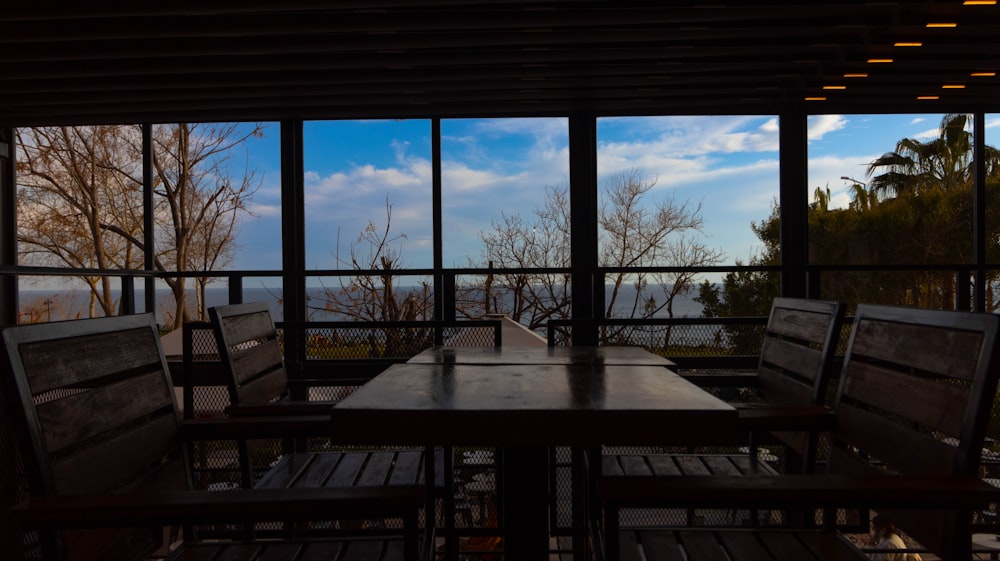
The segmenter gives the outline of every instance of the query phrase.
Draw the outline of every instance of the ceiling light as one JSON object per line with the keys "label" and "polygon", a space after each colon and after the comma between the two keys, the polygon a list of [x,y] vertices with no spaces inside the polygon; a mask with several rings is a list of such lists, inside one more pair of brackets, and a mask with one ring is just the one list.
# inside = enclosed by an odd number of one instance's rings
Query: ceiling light
{"label": "ceiling light", "polygon": [[892,63],[894,59],[885,59],[873,58],[866,61],[869,63]]}
{"label": "ceiling light", "polygon": [[994,77],[996,76],[996,72],[972,72],[969,76],[976,77]]}
{"label": "ceiling light", "polygon": [[914,42],[910,41],[912,42],[898,42],[894,43],[895,48],[896,47],[919,47],[923,46],[923,42]]}
{"label": "ceiling light", "polygon": [[962,3],[965,5],[996,5],[996,0],[966,0]]}
{"label": "ceiling light", "polygon": [[939,96],[935,95],[926,95],[922,96],[918,96],[917,99],[920,100],[936,100],[940,99]]}
{"label": "ceiling light", "polygon": [[826,85],[822,87],[822,89],[827,90],[845,90],[847,86],[841,85]]}
{"label": "ceiling light", "polygon": [[845,78],[865,78],[869,77],[869,73],[846,73],[842,76]]}
{"label": "ceiling light", "polygon": [[822,96],[810,96],[803,98],[807,101],[826,101],[827,99],[826,97]]}
{"label": "ceiling light", "polygon": [[926,26],[928,28],[956,28],[958,24],[953,22],[934,22],[932,23],[927,23]]}
{"label": "ceiling light", "polygon": [[964,89],[966,86],[963,84],[946,84],[941,86],[944,89]]}

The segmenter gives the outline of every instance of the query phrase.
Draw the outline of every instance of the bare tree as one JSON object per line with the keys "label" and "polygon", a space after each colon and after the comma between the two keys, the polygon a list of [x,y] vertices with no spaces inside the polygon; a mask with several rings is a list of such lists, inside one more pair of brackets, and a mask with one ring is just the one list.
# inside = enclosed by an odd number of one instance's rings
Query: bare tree
{"label": "bare tree", "polygon": [[[19,251],[23,260],[78,268],[129,269],[142,267],[145,248],[142,232],[142,157],[141,132],[138,126],[110,127],[59,127],[19,130],[18,170],[21,181],[19,199]],[[260,183],[252,170],[231,170],[233,150],[264,131],[259,124],[244,128],[238,124],[209,125],[183,124],[157,125],[153,130],[154,220],[157,229],[154,268],[159,271],[200,271],[227,265],[232,254],[238,217],[247,211],[247,205]],[[179,327],[186,318],[186,278],[180,276],[164,278],[174,296],[173,327]],[[110,278],[85,278],[106,316],[115,313]]]}
{"label": "bare tree", "polygon": [[[156,181],[158,235],[157,263],[166,270],[197,270],[201,266],[226,264],[234,243],[234,226],[239,215],[248,212],[247,204],[261,183],[252,169],[244,168],[235,174],[231,168],[233,151],[251,138],[264,135],[260,124],[244,129],[238,123],[218,124],[182,124],[153,127],[153,165]],[[179,276],[164,279],[174,296],[175,305],[174,326],[179,327],[186,318],[186,277]]]}
{"label": "bare tree", "polygon": [[[341,244],[338,236],[335,258],[339,267],[357,272],[353,275],[338,277],[336,286],[324,287],[319,296],[310,298],[307,307],[311,316],[317,313],[332,314],[336,317],[359,321],[389,322],[427,320],[432,312],[433,300],[430,281],[422,280],[415,286],[402,286],[398,284],[398,272],[405,268],[402,258],[402,243],[406,238],[405,234],[391,232],[392,207],[387,196],[385,208],[385,223],[381,227],[371,220],[347,250],[346,256],[341,253]],[[382,340],[368,340],[370,356],[393,356],[430,344],[431,331],[423,329],[412,330],[390,327],[382,330]]]}
{"label": "bare tree", "polygon": [[[610,177],[606,200],[600,211],[600,261],[602,266],[613,268],[669,267],[692,268],[714,265],[721,260],[723,253],[701,241],[703,223],[700,203],[694,204],[687,201],[678,204],[671,196],[650,205],[645,199],[656,183],[655,179],[645,178],[635,169],[617,173]],[[606,316],[651,317],[664,313],[673,318],[673,303],[675,298],[694,289],[695,271],[681,270],[667,273],[637,273],[621,271],[610,274],[612,293],[607,302]],[[618,301],[622,286],[628,281],[636,288],[632,303],[623,306]],[[650,284],[656,287],[663,299],[658,302],[655,295],[650,294]],[[619,314],[619,307],[629,309],[629,313]]]}
{"label": "bare tree", "polygon": [[[503,214],[482,237],[485,246],[483,258],[489,268],[512,270],[489,275],[485,283],[469,283],[461,289],[457,308],[467,317],[477,317],[485,313],[503,313],[533,329],[541,329],[549,320],[568,317],[570,309],[570,275],[561,273],[530,272],[530,269],[565,268],[570,265],[570,224],[568,187],[546,188],[545,202],[530,221],[518,215]],[[700,204],[676,203],[671,197],[652,204],[645,201],[656,181],[643,178],[635,169],[611,176],[605,202],[600,212],[600,265],[611,268],[659,267],[691,268],[716,264],[723,254],[699,240],[702,224]],[[614,272],[610,275],[611,295],[607,303],[606,316],[651,317],[665,314],[672,317],[675,297],[693,290],[694,269],[667,273]],[[634,283],[634,300],[624,307],[619,301],[622,286],[627,282]]]}
{"label": "bare tree", "polygon": [[570,275],[566,273],[531,272],[527,269],[564,268],[570,265],[570,224],[568,187],[546,187],[546,195],[542,208],[534,210],[534,217],[530,221],[517,214],[511,215],[501,213],[500,220],[493,220],[491,231],[479,233],[484,244],[483,257],[488,267],[509,271],[489,275],[483,283],[473,282],[461,287],[456,298],[456,311],[466,317],[480,317],[484,314],[500,313],[533,329],[542,329],[549,319],[560,319],[568,317],[570,309]]}
{"label": "bare tree", "polygon": [[407,238],[403,233],[393,233],[391,227],[392,207],[387,197],[385,209],[385,223],[382,227],[370,220],[354,242],[348,247],[346,256],[341,253],[341,244],[338,236],[335,260],[340,268],[356,271],[355,275],[338,277],[337,286],[324,288],[320,296],[309,299],[318,303],[309,305],[310,312],[331,313],[341,317],[358,321],[407,321],[427,318],[433,306],[429,281],[421,281],[417,288],[397,286],[397,272],[405,268],[402,258],[401,242]]}
{"label": "bare tree", "polygon": [[[131,126],[91,126],[87,127],[51,127],[17,130],[18,216],[18,255],[25,264],[103,269],[125,269],[141,267],[142,255],[133,251],[126,238],[111,231],[110,226],[133,237],[140,233],[142,222],[142,185],[134,178],[141,177],[141,154],[133,151],[127,137],[134,133]],[[82,275],[90,290],[89,315],[96,315],[98,306],[103,315],[114,315],[115,306],[111,281],[108,277]]]}

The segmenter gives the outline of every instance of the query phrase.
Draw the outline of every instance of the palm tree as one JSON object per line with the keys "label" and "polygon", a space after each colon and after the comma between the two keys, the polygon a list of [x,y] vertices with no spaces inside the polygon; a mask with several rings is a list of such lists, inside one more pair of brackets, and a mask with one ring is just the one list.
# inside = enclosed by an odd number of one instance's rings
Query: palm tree
{"label": "palm tree", "polygon": [[[943,117],[938,138],[925,142],[910,137],[899,141],[894,152],[885,153],[868,166],[867,175],[871,178],[870,185],[871,192],[887,196],[910,194],[918,194],[921,190],[934,189],[950,190],[956,187],[971,185],[974,176],[973,145],[973,133],[965,129],[970,116],[964,114],[948,114]],[[1000,163],[1000,150],[986,146],[986,158],[988,173]]]}

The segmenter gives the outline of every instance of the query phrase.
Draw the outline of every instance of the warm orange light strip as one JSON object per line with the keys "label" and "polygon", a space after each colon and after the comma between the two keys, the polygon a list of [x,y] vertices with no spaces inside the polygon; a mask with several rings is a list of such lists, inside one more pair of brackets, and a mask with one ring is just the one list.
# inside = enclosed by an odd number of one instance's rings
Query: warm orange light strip
{"label": "warm orange light strip", "polygon": [[996,5],[996,0],[965,0],[962,5]]}
{"label": "warm orange light strip", "polygon": [[927,23],[926,26],[928,28],[956,28],[958,24],[953,22],[934,22],[932,23]]}
{"label": "warm orange light strip", "polygon": [[826,97],[820,96],[814,96],[810,97],[803,98],[807,101],[826,101],[827,99]]}
{"label": "warm orange light strip", "polygon": [[845,78],[865,78],[869,77],[869,73],[846,73],[842,76]]}
{"label": "warm orange light strip", "polygon": [[893,44],[896,47],[919,47],[923,46],[923,42],[897,42]]}
{"label": "warm orange light strip", "polygon": [[941,86],[944,89],[964,89],[966,86],[963,84],[946,84]]}
{"label": "warm orange light strip", "polygon": [[894,59],[868,59],[867,62],[870,63],[892,63]]}
{"label": "warm orange light strip", "polygon": [[823,86],[823,88],[821,89],[828,90],[846,90],[846,86],[840,85],[826,85],[828,86]]}
{"label": "warm orange light strip", "polygon": [[929,95],[925,96],[918,96],[917,99],[920,100],[936,100],[940,99],[940,97],[935,95]]}
{"label": "warm orange light strip", "polygon": [[970,76],[975,77],[994,77],[996,76],[996,72],[974,72],[970,74]]}

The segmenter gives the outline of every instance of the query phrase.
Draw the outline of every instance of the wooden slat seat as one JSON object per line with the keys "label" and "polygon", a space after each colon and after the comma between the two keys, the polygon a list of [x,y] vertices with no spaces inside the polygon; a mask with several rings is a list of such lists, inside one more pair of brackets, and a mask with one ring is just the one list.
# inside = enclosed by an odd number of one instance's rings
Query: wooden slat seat
{"label": "wooden slat seat", "polygon": [[[200,420],[186,427],[181,420],[153,315],[145,314],[3,328],[8,373],[2,387],[10,412],[4,422],[18,428],[18,437],[25,460],[30,499],[6,513],[26,532],[38,532],[39,556],[47,560],[140,559],[165,548],[164,529],[172,526],[192,528],[197,524],[238,524],[289,520],[304,523],[333,520],[390,519],[398,522],[378,535],[357,536],[341,530],[309,543],[278,540],[203,543],[195,532],[186,532],[176,558],[197,559],[209,550],[222,550],[220,559],[249,559],[248,552],[267,549],[269,555],[305,548],[295,560],[383,559],[387,561],[418,560],[423,546],[431,547],[431,538],[419,538],[419,515],[426,502],[426,488],[411,475],[405,484],[378,487],[302,488],[292,485],[256,490],[192,491],[187,437],[197,437],[200,428],[208,435],[234,434],[227,419]],[[283,434],[280,420],[241,418],[240,427],[266,426],[269,434]],[[290,423],[299,432],[328,424],[325,418],[318,425],[315,421]]]}
{"label": "wooden slat seat", "polygon": [[780,557],[800,561],[858,561],[857,552],[845,539],[835,534],[819,531],[805,531],[796,533],[763,530],[753,531],[735,530],[715,531],[704,529],[624,531],[621,538],[622,550],[621,561],[661,560],[681,560],[682,550],[691,559],[701,561],[773,561],[776,557],[775,551]]}
{"label": "wooden slat seat", "polygon": [[[861,529],[867,528],[869,508],[891,518],[902,531],[945,561],[968,561],[971,557],[971,511],[996,501],[1000,492],[976,477],[987,425],[997,389],[1000,319],[997,315],[868,305],[858,306],[834,404],[836,422],[830,432],[830,447],[822,471],[805,469],[802,474],[751,477],[716,475],[602,478],[598,492],[603,502],[607,559],[750,559],[764,561],[799,561],[803,559],[869,559],[837,533],[837,513],[860,516]],[[823,512],[824,528],[770,528],[754,530],[716,529],[619,528],[619,511],[624,508],[694,508],[792,508]]]}
{"label": "wooden slat seat", "polygon": [[753,462],[747,454],[631,454],[606,455],[602,457],[602,476],[657,476],[696,475],[758,475],[763,474],[774,475],[778,474],[767,462]]}
{"label": "wooden slat seat", "polygon": [[[296,487],[369,487],[403,485],[423,485],[426,481],[424,452],[416,449],[380,450],[361,452],[296,452],[285,455],[254,484],[257,489]],[[443,485],[443,473],[437,469],[434,475],[439,485]],[[437,463],[442,462],[439,450]]]}

